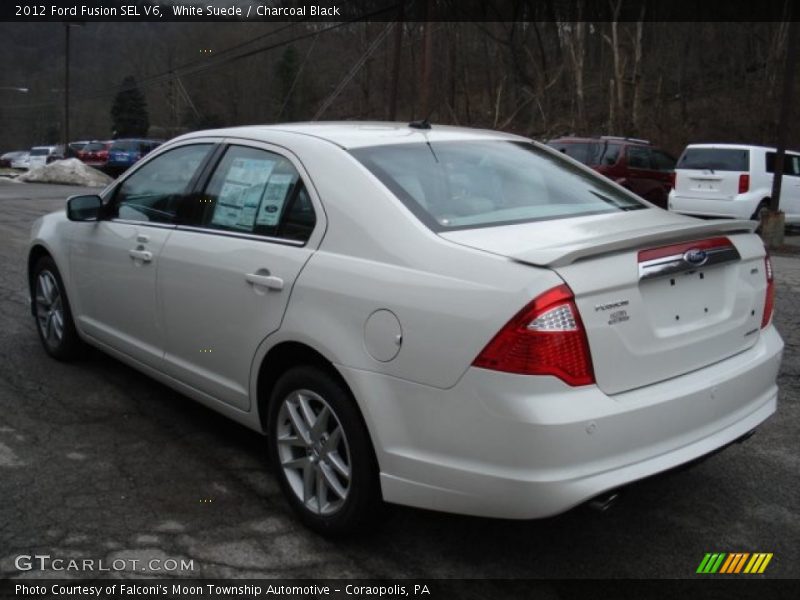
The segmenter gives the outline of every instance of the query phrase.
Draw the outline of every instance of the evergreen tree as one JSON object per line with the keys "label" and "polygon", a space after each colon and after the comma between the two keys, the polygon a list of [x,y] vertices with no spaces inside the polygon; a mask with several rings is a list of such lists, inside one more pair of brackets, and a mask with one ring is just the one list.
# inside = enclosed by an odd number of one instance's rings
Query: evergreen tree
{"label": "evergreen tree", "polygon": [[149,121],[146,100],[143,94],[139,89],[133,76],[126,76],[123,81],[119,91],[114,100],[111,111],[113,134],[115,138],[134,137],[145,137],[149,128]]}

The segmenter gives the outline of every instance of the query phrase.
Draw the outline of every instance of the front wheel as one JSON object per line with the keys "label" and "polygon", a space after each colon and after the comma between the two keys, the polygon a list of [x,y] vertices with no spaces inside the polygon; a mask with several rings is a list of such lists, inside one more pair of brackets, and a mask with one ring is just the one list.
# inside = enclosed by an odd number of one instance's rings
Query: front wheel
{"label": "front wheel", "polygon": [[64,361],[73,360],[81,355],[82,343],[76,331],[69,303],[61,276],[52,258],[46,255],[37,262],[32,273],[33,308],[39,336],[45,350],[51,357]]}
{"label": "front wheel", "polygon": [[383,506],[378,481],[378,469],[369,436],[354,400],[344,385],[324,370],[310,366],[291,368],[276,382],[270,402],[269,449],[283,491],[297,515],[308,527],[324,535],[340,535],[358,532],[380,517]]}

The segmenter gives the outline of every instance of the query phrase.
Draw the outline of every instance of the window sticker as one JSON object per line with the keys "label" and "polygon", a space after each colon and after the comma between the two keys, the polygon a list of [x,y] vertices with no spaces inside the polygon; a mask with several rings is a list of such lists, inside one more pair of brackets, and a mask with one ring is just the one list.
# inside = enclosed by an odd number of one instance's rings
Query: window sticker
{"label": "window sticker", "polygon": [[233,160],[218,196],[211,223],[217,226],[243,230],[252,230],[264,187],[274,167],[276,161],[269,160],[237,158]]}
{"label": "window sticker", "polygon": [[256,219],[256,225],[269,226],[275,226],[277,225],[291,185],[294,183],[295,175],[291,174],[276,174],[271,177],[267,185],[262,203]]}

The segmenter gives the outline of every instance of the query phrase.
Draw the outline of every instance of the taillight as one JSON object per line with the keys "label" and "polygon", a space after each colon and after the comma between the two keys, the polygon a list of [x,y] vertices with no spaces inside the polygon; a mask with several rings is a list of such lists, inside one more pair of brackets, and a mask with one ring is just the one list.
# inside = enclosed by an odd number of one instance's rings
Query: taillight
{"label": "taillight", "polygon": [[551,375],[559,378],[571,386],[589,385],[595,382],[590,352],[585,330],[575,303],[573,293],[567,285],[560,285],[545,292],[537,297],[513,317],[492,339],[473,362],[473,366],[499,371],[529,375]]}
{"label": "taillight", "polygon": [[774,307],[775,292],[774,275],[771,260],[768,252],[765,258],[765,268],[767,284],[765,302],[761,325],[764,329],[770,322],[772,318]]}
{"label": "taillight", "polygon": [[672,189],[676,189],[677,185],[677,174],[674,170],[671,174],[670,178],[671,180],[670,184]]}
{"label": "taillight", "polygon": [[750,182],[750,178],[749,174],[740,174],[739,178],[738,187],[738,194],[746,193],[749,189]]}

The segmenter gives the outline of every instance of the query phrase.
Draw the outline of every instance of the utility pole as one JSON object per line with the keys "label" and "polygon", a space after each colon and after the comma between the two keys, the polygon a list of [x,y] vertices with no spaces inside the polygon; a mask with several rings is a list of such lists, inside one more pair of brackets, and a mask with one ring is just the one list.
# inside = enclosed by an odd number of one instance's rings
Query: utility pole
{"label": "utility pole", "polygon": [[64,96],[64,124],[63,133],[64,155],[67,156],[69,139],[69,112],[70,62],[70,23],[64,23],[65,29],[65,74],[64,79],[65,83]]}
{"label": "utility pole", "polygon": [[69,114],[70,66],[70,30],[72,26],[83,26],[84,22],[64,22],[65,30],[65,59],[64,90],[64,117],[63,138],[65,158],[68,155],[70,134],[69,131]]}
{"label": "utility pole", "polygon": [[420,105],[423,119],[429,119],[431,110],[430,103],[430,83],[432,67],[432,45],[431,26],[432,0],[427,0],[425,12],[425,19],[423,37],[422,71],[421,76],[422,78],[420,92]]}
{"label": "utility pole", "polygon": [[404,20],[404,0],[401,0],[399,11],[398,22],[395,29],[394,50],[393,62],[392,85],[389,112],[389,120],[394,122],[397,118],[397,105],[399,86],[400,63],[402,47],[402,42],[404,27],[403,18]]}
{"label": "utility pole", "polygon": [[784,63],[783,86],[780,114],[777,135],[777,143],[771,196],[768,211],[761,215],[762,237],[769,248],[775,248],[782,245],[784,237],[785,221],[785,215],[779,211],[781,190],[784,171],[787,130],[789,129],[793,99],[795,72],[798,65],[798,28],[793,19],[794,11],[792,2],[789,9],[789,16],[787,48]]}

